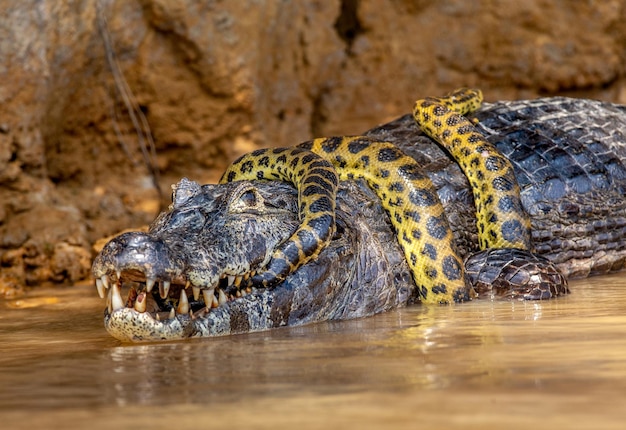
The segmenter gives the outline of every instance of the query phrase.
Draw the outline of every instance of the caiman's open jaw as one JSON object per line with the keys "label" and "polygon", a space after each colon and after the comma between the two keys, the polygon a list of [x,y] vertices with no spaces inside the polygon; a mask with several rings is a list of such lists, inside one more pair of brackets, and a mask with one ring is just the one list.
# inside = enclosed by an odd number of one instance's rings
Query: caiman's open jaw
{"label": "caiman's open jaw", "polygon": [[[108,297],[105,313],[105,327],[114,337],[124,340],[145,340],[188,337],[190,328],[185,329],[184,336],[178,328],[175,335],[170,336],[171,328],[177,324],[189,327],[199,318],[206,318],[210,314],[236,300],[241,300],[257,291],[250,279],[256,272],[256,268],[252,269],[244,262],[235,266],[231,261],[210,263],[215,256],[206,253],[199,247],[190,255],[180,252],[176,244],[149,233],[129,232],[120,235],[108,242],[96,258],[92,269],[98,294],[102,298]],[[136,335],[138,326],[143,326],[146,333]]]}
{"label": "caiman's open jaw", "polygon": [[[254,272],[237,275],[221,274],[218,281],[212,288],[201,288],[193,285],[188,281],[180,282],[181,278],[174,281],[166,281],[147,277],[137,270],[125,270],[117,272],[114,276],[104,275],[96,279],[96,287],[101,298],[106,296],[105,325],[110,334],[121,340],[146,340],[179,339],[191,336],[194,331],[193,324],[196,319],[205,318],[212,313],[216,314],[226,310],[230,303],[237,300],[244,300],[248,296],[253,296],[258,292],[257,288],[250,285],[250,279]],[[126,329],[130,325],[134,326],[132,330]],[[132,339],[128,336],[132,332]]]}
{"label": "caiman's open jaw", "polygon": [[[167,281],[157,281],[154,277],[139,282],[135,273],[127,277],[120,272],[116,280],[112,280],[109,276],[103,275],[95,282],[100,297],[105,298],[105,289],[109,290],[107,297],[107,311],[111,313],[124,307],[132,308],[139,313],[149,312],[158,320],[167,317],[171,318],[178,314],[198,315],[202,312],[207,313],[213,309],[254,292],[256,288],[249,285],[248,279],[256,273],[252,272],[241,275],[231,275],[221,274],[219,283],[215,286],[210,288],[202,288],[193,286],[187,281],[184,285]],[[127,300],[123,300],[121,294],[121,288],[126,282],[131,283]],[[158,296],[153,290],[158,283]],[[148,302],[153,302],[149,307]],[[193,300],[188,299],[191,295]]]}

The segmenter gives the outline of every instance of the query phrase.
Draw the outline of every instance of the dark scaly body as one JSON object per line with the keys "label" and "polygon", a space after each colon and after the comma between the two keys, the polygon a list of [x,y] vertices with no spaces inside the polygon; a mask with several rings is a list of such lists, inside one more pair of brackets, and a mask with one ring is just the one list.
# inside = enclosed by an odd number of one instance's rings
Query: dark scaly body
{"label": "dark scaly body", "polygon": [[[535,252],[556,262],[561,272],[568,278],[577,278],[620,270],[626,258],[626,140],[626,107],[592,100],[556,97],[533,100],[509,101],[485,104],[467,117],[475,126],[512,164],[520,190],[522,204],[531,221],[531,240]],[[423,166],[433,182],[450,221],[458,248],[464,258],[479,250],[474,201],[467,179],[458,164],[422,133],[413,116],[409,114],[369,131],[366,136],[393,143]]]}
{"label": "dark scaly body", "polygon": [[[491,143],[511,161],[521,190],[521,201],[531,218],[533,244],[538,253],[551,259],[568,278],[621,270],[626,258],[626,108],[587,100],[554,98],[531,101],[502,102],[485,106],[469,117]],[[337,212],[337,233],[315,260],[302,266],[274,288],[249,292],[245,297],[232,299],[207,313],[202,312],[203,300],[191,304],[195,315],[176,314],[174,318],[156,321],[154,308],[163,314],[169,311],[167,303],[156,304],[159,295],[148,295],[150,313],[134,311],[131,303],[125,307],[110,306],[105,313],[105,327],[117,338],[128,340],[182,339],[186,337],[223,335],[326,320],[351,318],[375,314],[414,301],[418,295],[399,247],[381,210],[377,198],[357,181],[340,184]],[[116,280],[118,270],[124,284],[133,279],[142,283],[132,249],[141,245],[145,271],[161,281],[172,279],[169,303],[185,285],[184,276],[196,264],[219,274],[222,261],[250,259],[249,243],[254,242],[270,249],[288,238],[298,227],[297,196],[283,184],[270,182],[246,183],[216,186],[194,186],[189,199],[183,199],[156,220],[148,234],[130,233],[109,243],[94,262],[94,276]],[[433,182],[450,222],[459,253],[464,257],[479,250],[474,201],[467,179],[455,162],[427,137],[422,134],[411,114],[365,133],[374,141],[389,141],[418,162]],[[265,204],[253,208],[254,212],[232,211],[230,207],[239,205],[243,190],[254,190]],[[180,222],[182,215],[190,216],[199,210],[207,221],[200,229]],[[243,230],[253,228],[254,236],[239,244],[234,242]],[[288,210],[278,213],[276,207],[288,205]],[[217,253],[216,263],[206,260]],[[177,188],[190,188],[182,182]],[[218,288],[229,290],[221,282]]]}

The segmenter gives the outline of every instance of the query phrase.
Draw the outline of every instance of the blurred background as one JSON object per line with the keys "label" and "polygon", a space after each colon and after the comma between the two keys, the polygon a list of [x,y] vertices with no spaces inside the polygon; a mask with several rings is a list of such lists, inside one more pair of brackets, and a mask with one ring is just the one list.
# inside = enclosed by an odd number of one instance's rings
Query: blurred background
{"label": "blurred background", "polygon": [[88,276],[95,240],[120,230],[148,224],[169,199],[170,185],[184,176],[200,182],[216,182],[226,165],[239,155],[259,147],[292,145],[316,136],[357,134],[410,111],[416,98],[444,94],[462,85],[482,88],[487,101],[561,95],[626,103],[626,0],[321,0],[317,1],[275,0],[204,1],[196,0],[18,0],[0,2],[0,178],[0,294],[15,295],[25,285],[76,282]]}

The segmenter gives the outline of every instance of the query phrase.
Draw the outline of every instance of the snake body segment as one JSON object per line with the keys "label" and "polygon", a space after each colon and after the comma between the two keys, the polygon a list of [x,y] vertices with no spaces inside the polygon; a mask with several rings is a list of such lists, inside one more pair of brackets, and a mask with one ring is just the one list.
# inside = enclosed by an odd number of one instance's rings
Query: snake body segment
{"label": "snake body segment", "polygon": [[520,191],[510,161],[505,157],[475,129],[473,125],[463,114],[476,110],[482,101],[482,93],[478,90],[460,89],[443,98],[429,97],[416,102],[413,115],[423,131],[443,146],[455,159],[470,182],[475,202],[480,245],[481,249],[498,248],[514,248],[531,250],[530,220],[523,209],[520,197]]}
{"label": "snake body segment", "polygon": [[366,137],[332,137],[317,139],[298,145],[315,153],[334,164],[340,180],[363,179],[377,195],[388,213],[420,294],[421,301],[429,303],[446,303],[469,300],[469,292],[465,285],[463,265],[454,246],[452,232],[436,192],[428,176],[422,173],[419,164],[391,143],[375,141]]}

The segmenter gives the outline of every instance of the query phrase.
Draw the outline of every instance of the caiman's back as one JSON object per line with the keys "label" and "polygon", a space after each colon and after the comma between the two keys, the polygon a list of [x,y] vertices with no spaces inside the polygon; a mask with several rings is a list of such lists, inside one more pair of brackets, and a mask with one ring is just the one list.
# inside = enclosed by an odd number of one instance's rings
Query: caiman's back
{"label": "caiman's back", "polygon": [[[518,181],[522,190],[522,201],[532,220],[533,242],[537,252],[555,261],[566,276],[575,277],[621,270],[626,259],[626,119],[626,107],[594,101],[558,97],[526,101],[500,102],[486,105],[474,115],[479,129],[513,163]],[[462,252],[475,250],[475,220],[473,216],[473,201],[465,178],[456,165],[435,145],[419,132],[407,116],[369,132],[394,142],[421,162],[433,179],[459,242]]]}

